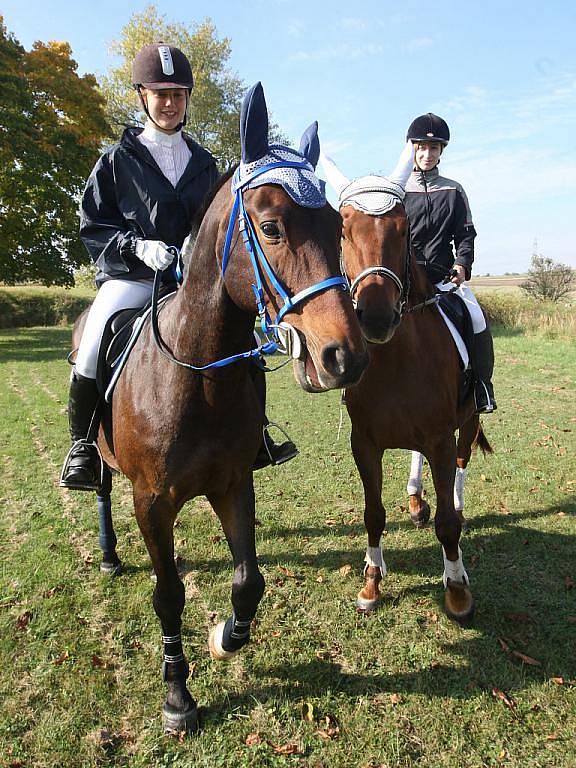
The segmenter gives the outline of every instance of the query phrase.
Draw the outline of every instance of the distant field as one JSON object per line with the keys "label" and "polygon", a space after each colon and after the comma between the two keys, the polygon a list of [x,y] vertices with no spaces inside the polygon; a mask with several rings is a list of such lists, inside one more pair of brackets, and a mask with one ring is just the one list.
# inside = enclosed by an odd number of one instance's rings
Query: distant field
{"label": "distant field", "polygon": [[520,275],[516,274],[514,275],[480,276],[475,276],[470,280],[469,284],[472,289],[481,288],[483,289],[506,290],[518,291],[520,285],[527,280],[527,275],[524,274]]}

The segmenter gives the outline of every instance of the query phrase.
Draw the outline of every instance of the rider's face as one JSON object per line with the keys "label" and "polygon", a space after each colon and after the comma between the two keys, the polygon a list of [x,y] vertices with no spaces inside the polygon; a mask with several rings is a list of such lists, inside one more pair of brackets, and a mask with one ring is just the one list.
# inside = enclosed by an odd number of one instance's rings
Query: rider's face
{"label": "rider's face", "polygon": [[187,90],[183,88],[160,89],[156,90],[142,88],[142,95],[148,109],[150,116],[158,128],[164,132],[171,134],[175,132],[179,124],[184,120],[187,104]]}
{"label": "rider's face", "polygon": [[436,167],[442,154],[443,146],[440,142],[432,141],[434,142],[421,142],[416,144],[415,155],[415,161],[418,168],[423,171],[428,171]]}

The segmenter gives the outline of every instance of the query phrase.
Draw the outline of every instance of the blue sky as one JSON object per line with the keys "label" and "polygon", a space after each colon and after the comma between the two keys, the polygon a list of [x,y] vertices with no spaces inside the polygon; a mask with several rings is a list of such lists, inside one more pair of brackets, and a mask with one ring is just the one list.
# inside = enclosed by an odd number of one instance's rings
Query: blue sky
{"label": "blue sky", "polygon": [[[261,79],[273,118],[295,144],[310,121],[319,120],[321,144],[349,177],[391,170],[402,148],[407,126],[414,117],[430,110],[446,118],[453,138],[440,163],[443,174],[460,181],[467,191],[477,231],[475,274],[521,272],[529,267],[535,239],[540,253],[576,267],[576,153],[571,151],[576,139],[576,8],[574,0],[549,0],[547,4],[485,0],[481,3],[370,0],[364,1],[243,0],[236,2],[185,3],[168,0],[155,5],[168,20],[191,25],[209,16],[221,37],[229,37],[233,48],[229,66],[248,86]],[[108,49],[132,15],[149,5],[135,0],[87,2],[67,0],[3,0],[1,12],[6,26],[27,49],[36,40],[68,40],[81,73],[104,74],[113,62]]]}

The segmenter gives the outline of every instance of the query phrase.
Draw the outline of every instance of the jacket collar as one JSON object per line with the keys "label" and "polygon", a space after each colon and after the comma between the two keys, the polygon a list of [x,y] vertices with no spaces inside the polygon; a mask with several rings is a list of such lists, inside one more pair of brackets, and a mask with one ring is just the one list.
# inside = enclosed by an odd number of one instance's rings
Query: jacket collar
{"label": "jacket collar", "polygon": [[[191,179],[197,176],[210,166],[215,164],[215,160],[211,154],[188,135],[180,131],[181,137],[186,143],[191,152],[191,156],[184,172],[177,185],[176,189]],[[152,166],[164,179],[165,177],[148,150],[136,137],[142,133],[143,129],[140,127],[127,127],[124,131],[120,141],[120,145],[139,156],[143,161]]]}

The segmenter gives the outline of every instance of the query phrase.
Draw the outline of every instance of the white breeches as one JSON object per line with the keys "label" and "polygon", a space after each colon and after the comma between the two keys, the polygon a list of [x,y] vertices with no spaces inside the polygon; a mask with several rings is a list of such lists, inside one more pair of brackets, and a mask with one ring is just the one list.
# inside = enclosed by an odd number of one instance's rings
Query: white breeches
{"label": "white breeches", "polygon": [[135,281],[129,280],[113,279],[105,282],[100,288],[90,309],[85,326],[76,360],[75,367],[79,374],[88,378],[95,378],[100,343],[106,323],[110,316],[119,310],[131,308],[139,308],[145,305],[151,298],[153,285],[153,280],[141,280]]}
{"label": "white breeches", "polygon": [[[471,318],[474,334],[480,333],[486,329],[486,322],[481,308],[471,289],[463,283],[462,283],[455,292],[462,298],[465,303]],[[449,291],[455,286],[451,283],[444,284],[438,283],[435,287],[441,291]]]}

